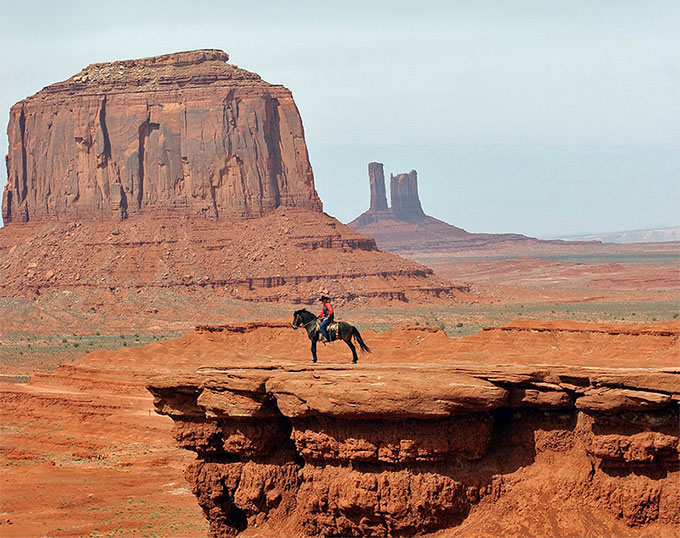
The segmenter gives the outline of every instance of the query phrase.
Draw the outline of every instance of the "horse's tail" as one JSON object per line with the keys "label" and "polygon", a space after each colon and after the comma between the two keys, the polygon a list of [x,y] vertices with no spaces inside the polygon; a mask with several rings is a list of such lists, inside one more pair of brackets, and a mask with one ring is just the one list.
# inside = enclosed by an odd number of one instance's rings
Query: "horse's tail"
{"label": "horse's tail", "polygon": [[358,344],[359,344],[361,350],[366,352],[371,353],[370,349],[368,347],[364,342],[359,332],[356,327],[352,326],[352,335],[355,339]]}

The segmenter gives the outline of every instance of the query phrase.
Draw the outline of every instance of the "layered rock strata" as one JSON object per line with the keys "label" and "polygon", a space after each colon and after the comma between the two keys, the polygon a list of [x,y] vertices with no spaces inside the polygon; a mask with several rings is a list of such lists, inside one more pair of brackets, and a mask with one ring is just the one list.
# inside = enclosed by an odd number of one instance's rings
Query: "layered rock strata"
{"label": "layered rock strata", "polygon": [[[678,473],[678,402],[680,398],[680,371],[676,368],[651,368],[643,370],[569,367],[511,366],[506,367],[402,364],[314,367],[281,364],[258,367],[245,363],[229,368],[200,368],[195,374],[154,378],[147,387],[155,397],[155,410],[174,419],[174,436],[180,446],[196,452],[198,459],[187,468],[186,476],[210,524],[211,536],[231,536],[254,527],[271,535],[306,536],[411,536],[447,529],[454,530],[472,511],[521,491],[527,478],[536,488],[536,478],[523,469],[554,465],[541,495],[577,496],[581,504],[610,511],[632,527],[680,524]],[[558,472],[564,460],[568,462],[569,472]]]}
{"label": "layered rock strata", "polygon": [[8,181],[4,191],[2,211],[5,225],[0,231],[0,296],[41,294],[57,289],[82,292],[87,301],[104,308],[106,294],[115,310],[129,298],[128,292],[145,290],[147,297],[134,297],[128,307],[158,312],[155,288],[169,288],[183,295],[209,288],[210,296],[261,301],[307,301],[324,292],[339,300],[373,300],[449,299],[466,290],[436,277],[431,269],[380,251],[373,240],[356,233],[324,213],[314,185],[301,119],[289,89],[263,81],[258,75],[229,64],[226,52],[210,49],[91,65],[66,81],[49,86],[11,107],[9,124]]}
{"label": "layered rock strata", "polygon": [[[372,239],[361,235],[323,213],[282,208],[259,219],[224,222],[207,219],[130,217],[121,222],[54,222],[10,224],[0,229],[0,296],[43,295],[53,292],[82,292],[90,303],[99,304],[99,308],[113,312],[130,299],[133,312],[138,315],[140,301],[146,308],[165,309],[168,305],[156,298],[159,293],[169,291],[186,299],[196,297],[202,306],[204,291],[213,299],[220,297],[262,302],[308,302],[323,292],[338,300],[388,300],[405,301],[461,298],[467,296],[467,289],[438,278],[430,268],[379,250]],[[141,301],[149,293],[149,300]]]}
{"label": "layered rock strata", "polygon": [[2,211],[4,223],[53,219],[68,220],[77,219],[96,220],[121,219],[138,214],[166,214],[225,219],[261,216],[281,206],[320,211],[322,206],[316,192],[301,119],[289,89],[267,83],[255,74],[228,63],[227,53],[213,49],[184,52],[134,60],[92,64],[70,79],[47,87],[11,107],[8,129],[9,149],[6,160],[8,180],[3,196]]}

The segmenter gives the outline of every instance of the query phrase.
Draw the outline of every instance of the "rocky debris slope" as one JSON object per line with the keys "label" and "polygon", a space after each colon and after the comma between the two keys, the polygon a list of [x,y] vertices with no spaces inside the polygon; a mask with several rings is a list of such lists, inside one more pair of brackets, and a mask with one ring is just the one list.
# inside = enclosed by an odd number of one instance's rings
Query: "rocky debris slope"
{"label": "rocky debris slope", "polygon": [[289,89],[267,83],[255,74],[228,63],[227,53],[213,49],[189,51],[142,59],[93,64],[64,82],[54,84],[12,106],[8,128],[9,150],[7,157],[8,182],[3,195],[2,212],[4,223],[56,219],[111,220],[139,214],[165,214],[226,219],[261,216],[281,206],[321,211],[305,142],[302,121]]}
{"label": "rocky debris slope", "polygon": [[[593,528],[569,520],[568,506],[620,519],[633,536],[638,531],[670,535],[680,522],[678,407],[680,400],[680,371],[675,360],[654,355],[647,368],[586,367],[576,359],[573,364],[536,354],[523,365],[496,351],[494,365],[483,360],[485,350],[467,352],[467,362],[451,362],[454,356],[466,356],[458,343],[448,344],[436,330],[405,329],[399,340],[426,347],[436,362],[384,362],[378,364],[305,366],[294,362],[258,364],[244,357],[228,367],[204,367],[194,372],[154,378],[147,387],[154,394],[156,410],[174,419],[174,436],[180,447],[195,451],[199,458],[186,469],[186,476],[210,524],[211,536],[229,536],[256,529],[273,536],[413,536],[447,529],[448,536],[469,525],[480,525],[476,514],[492,512],[494,521],[511,520],[526,535],[587,535]],[[668,352],[677,351],[678,324],[663,328],[623,331],[623,338],[652,338]],[[552,332],[553,345],[573,333],[589,335],[593,326],[520,326],[503,328],[501,334]],[[530,496],[536,504],[532,514],[494,512],[493,508]],[[225,339],[235,343],[257,328],[225,328]],[[521,355],[524,348],[512,348],[507,337],[503,347]],[[612,339],[613,326],[596,333]],[[442,343],[441,357],[434,342]],[[427,351],[417,351],[416,361]]]}
{"label": "rocky debris slope", "polygon": [[[140,302],[139,291],[166,290],[190,298],[208,289],[211,295],[260,302],[285,301],[291,303],[312,301],[323,291],[337,300],[416,300],[449,299],[466,296],[467,287],[457,286],[437,277],[429,268],[377,249],[375,242],[322,213],[282,208],[261,218],[228,222],[199,219],[133,217],[120,222],[45,222],[37,224],[10,224],[0,229],[0,296],[31,295],[72,290],[85,290],[93,297],[101,296],[101,304],[112,294],[118,302]],[[144,308],[162,308],[161,304]]]}

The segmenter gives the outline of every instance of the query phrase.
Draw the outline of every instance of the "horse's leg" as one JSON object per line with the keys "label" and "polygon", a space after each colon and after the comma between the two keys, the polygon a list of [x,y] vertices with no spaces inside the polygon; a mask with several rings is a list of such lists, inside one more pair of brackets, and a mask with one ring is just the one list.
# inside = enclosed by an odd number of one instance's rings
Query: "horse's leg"
{"label": "horse's leg", "polygon": [[311,347],[312,359],[312,363],[316,363],[317,361],[317,339],[318,338],[314,337],[311,342]]}
{"label": "horse's leg", "polygon": [[358,359],[357,353],[355,347],[350,340],[344,340],[348,346],[351,350],[353,355],[353,358],[352,363],[357,363]]}

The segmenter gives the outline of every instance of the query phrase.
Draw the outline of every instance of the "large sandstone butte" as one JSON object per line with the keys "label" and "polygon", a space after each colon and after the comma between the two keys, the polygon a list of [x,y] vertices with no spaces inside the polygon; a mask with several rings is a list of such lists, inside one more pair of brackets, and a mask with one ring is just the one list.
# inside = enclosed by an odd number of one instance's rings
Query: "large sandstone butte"
{"label": "large sandstone butte", "polygon": [[210,296],[265,301],[306,301],[322,291],[343,299],[372,298],[407,300],[417,298],[448,297],[465,290],[436,277],[431,269],[378,250],[373,240],[358,234],[322,212],[322,204],[316,192],[300,116],[289,89],[267,83],[257,75],[227,63],[228,55],[220,50],[198,50],[142,59],[93,64],[68,80],[49,86],[11,107],[9,126],[8,180],[3,197],[4,226],[0,231],[0,252],[3,259],[0,295],[42,294],[50,290],[82,291],[90,309],[117,308],[132,296],[133,313],[140,313],[136,303],[145,302],[142,310],[157,310],[153,296],[142,302],[135,294],[168,287],[181,294],[208,289]]}
{"label": "large sandstone butte", "polygon": [[53,219],[106,220],[140,214],[166,214],[222,218],[261,216],[280,206],[322,210],[314,185],[301,119],[289,89],[267,83],[257,75],[227,63],[228,55],[220,50],[198,50],[142,59],[92,64],[70,79],[47,87],[11,107],[8,129],[9,147],[7,158],[8,182],[3,196],[2,213],[5,222]]}

